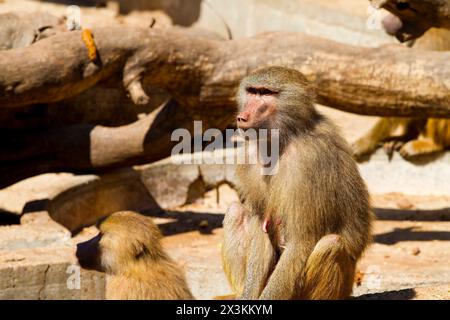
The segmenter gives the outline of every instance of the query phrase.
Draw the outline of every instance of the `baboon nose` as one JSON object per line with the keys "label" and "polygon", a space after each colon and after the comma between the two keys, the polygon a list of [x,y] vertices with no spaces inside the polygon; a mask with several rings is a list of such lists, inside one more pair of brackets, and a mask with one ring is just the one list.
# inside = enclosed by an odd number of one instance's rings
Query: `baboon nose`
{"label": "baboon nose", "polygon": [[237,121],[243,123],[247,122],[248,121],[248,117],[244,115],[240,114],[237,116]]}

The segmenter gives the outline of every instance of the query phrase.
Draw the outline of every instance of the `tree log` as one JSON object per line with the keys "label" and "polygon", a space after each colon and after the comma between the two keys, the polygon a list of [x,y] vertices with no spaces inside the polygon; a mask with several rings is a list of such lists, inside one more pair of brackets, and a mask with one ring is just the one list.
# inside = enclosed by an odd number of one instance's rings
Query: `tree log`
{"label": "tree log", "polygon": [[30,45],[35,42],[55,34],[63,29],[61,20],[55,16],[45,12],[10,12],[0,14],[0,50],[4,50],[23,47]]}
{"label": "tree log", "polygon": [[[2,135],[0,141],[0,189],[28,177],[43,173],[64,171],[77,173],[102,172],[106,170],[127,166],[152,162],[169,156],[173,147],[178,141],[171,142],[171,134],[175,129],[184,128],[192,132],[194,120],[202,120],[205,127],[225,127],[223,114],[205,113],[204,117],[189,112],[187,108],[181,108],[173,99],[168,102],[145,117],[128,125],[117,127],[109,127],[81,124],[51,129],[17,133],[13,136]],[[230,121],[229,117],[226,122]]]}
{"label": "tree log", "polygon": [[141,119],[127,125],[115,128],[85,124],[78,124],[53,128],[15,131],[13,135],[3,134],[0,139],[0,188],[36,174],[58,171],[81,172],[101,172],[109,169],[154,161],[170,155],[174,142],[170,141],[171,132],[178,128],[192,129],[194,120],[202,120],[204,129],[212,127],[223,129],[230,123],[235,112],[235,92],[240,79],[251,71],[267,65],[283,65],[299,69],[315,86],[320,103],[355,113],[390,116],[421,116],[450,117],[450,53],[417,51],[397,45],[377,48],[363,48],[346,45],[297,33],[283,32],[263,34],[252,38],[228,41],[217,41],[196,36],[181,30],[158,30],[124,27],[94,28],[94,36],[100,59],[94,63],[89,58],[79,31],[65,32],[40,41],[28,47],[0,52],[0,108],[12,110],[31,105],[56,104],[58,108],[70,108],[82,101],[96,105],[94,99],[80,98],[89,89],[95,95],[96,88],[106,87],[121,91],[130,89],[139,95],[148,88],[161,88],[172,96],[173,100]]}
{"label": "tree log", "polygon": [[72,97],[106,79],[115,77],[121,81],[125,89],[135,91],[136,82],[142,81],[144,85],[162,88],[168,92],[184,107],[200,110],[215,108],[225,108],[234,113],[234,94],[240,79],[255,68],[271,65],[283,65],[300,69],[316,87],[319,103],[354,113],[385,116],[417,116],[450,117],[450,53],[417,51],[393,45],[376,48],[364,48],[347,45],[298,33],[285,32],[269,33],[246,39],[223,41],[215,41],[193,36],[180,30],[158,30],[113,26],[93,30],[100,58],[97,65],[89,60],[80,32],[61,33],[25,48],[4,51],[0,53],[0,106],[12,108],[32,104],[55,102]]}
{"label": "tree log", "polygon": [[[171,133],[178,128],[184,128],[193,133],[193,125],[195,120],[201,120],[205,130],[210,127],[224,129],[232,120],[234,112],[228,108],[212,108],[204,110],[181,107],[174,99],[169,99],[166,103],[152,111],[147,115],[129,124],[115,127],[83,123],[44,128],[40,126],[27,130],[2,130],[0,137],[0,188],[3,188],[28,177],[48,172],[99,173],[106,172],[111,169],[127,166],[147,163],[162,159],[170,155],[173,147],[178,141],[171,141]],[[56,108],[63,108],[80,107],[80,104],[86,104],[83,110],[94,110],[106,93],[118,102],[107,100],[112,104],[121,104],[126,108],[132,108],[132,101],[123,101],[120,94],[112,95],[115,89],[103,84],[91,88],[87,96],[83,93],[71,99],[67,99],[51,107]],[[110,113],[114,111],[121,112],[116,105],[110,111],[103,105],[101,109]],[[164,98],[157,95],[156,100]],[[132,111],[129,115],[130,119],[134,113]]]}

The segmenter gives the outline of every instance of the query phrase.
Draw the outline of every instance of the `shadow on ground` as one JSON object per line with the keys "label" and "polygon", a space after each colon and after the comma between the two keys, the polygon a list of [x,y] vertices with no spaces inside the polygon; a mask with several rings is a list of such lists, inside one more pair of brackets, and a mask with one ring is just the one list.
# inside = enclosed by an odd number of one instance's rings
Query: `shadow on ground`
{"label": "shadow on ground", "polygon": [[374,236],[374,241],[381,244],[392,245],[402,241],[430,241],[437,240],[446,241],[450,241],[450,232],[440,231],[415,231],[413,227],[406,228],[396,228],[392,231]]}
{"label": "shadow on ground", "polygon": [[20,224],[20,215],[6,211],[0,209],[0,226],[13,225]]}
{"label": "shadow on ground", "polygon": [[224,216],[223,214],[217,214],[193,212],[188,212],[167,211],[158,213],[150,212],[143,212],[143,214],[156,218],[174,219],[173,222],[162,223],[158,225],[160,228],[164,236],[168,236],[186,232],[197,231],[203,234],[212,234],[214,230],[222,227],[222,223]]}
{"label": "shadow on ground", "polygon": [[403,289],[405,290],[392,291],[388,291],[380,293],[366,294],[353,298],[353,300],[409,300],[413,299],[416,295],[416,291],[413,289]]}
{"label": "shadow on ground", "polygon": [[429,210],[408,210],[385,208],[374,208],[374,211],[377,218],[379,220],[411,221],[450,221],[450,208],[446,208]]}

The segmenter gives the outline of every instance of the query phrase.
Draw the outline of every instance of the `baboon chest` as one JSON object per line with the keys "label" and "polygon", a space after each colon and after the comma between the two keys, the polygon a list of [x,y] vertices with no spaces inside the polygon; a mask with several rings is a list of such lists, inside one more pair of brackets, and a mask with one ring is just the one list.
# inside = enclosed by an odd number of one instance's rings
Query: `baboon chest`
{"label": "baboon chest", "polygon": [[240,195],[243,199],[251,208],[250,209],[255,210],[255,214],[261,215],[265,212],[262,211],[267,207],[267,197],[269,190],[269,182],[270,177],[266,176],[260,174],[260,168],[256,165],[247,165],[238,167],[237,174],[239,182],[238,187]]}

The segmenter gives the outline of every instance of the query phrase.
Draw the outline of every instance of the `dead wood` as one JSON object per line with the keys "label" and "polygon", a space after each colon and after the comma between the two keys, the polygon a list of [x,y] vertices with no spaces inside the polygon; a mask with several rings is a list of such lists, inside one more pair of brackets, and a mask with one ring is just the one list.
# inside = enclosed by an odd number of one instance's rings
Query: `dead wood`
{"label": "dead wood", "polygon": [[[108,169],[154,161],[169,156],[174,143],[170,142],[171,132],[178,128],[192,129],[194,120],[202,120],[204,129],[211,127],[223,129],[230,123],[235,112],[235,92],[240,79],[252,70],[269,65],[282,65],[300,69],[315,86],[319,103],[354,113],[388,116],[450,117],[450,66],[450,53],[418,51],[396,45],[377,48],[362,48],[291,32],[268,33],[246,39],[218,41],[180,30],[158,30],[117,26],[93,29],[99,60],[91,62],[79,31],[63,32],[23,48],[0,51],[0,108],[7,111],[49,105],[58,108],[71,108],[82,101],[95,110],[96,99],[86,99],[86,91],[98,98],[96,93],[107,88],[113,92],[112,96],[125,97],[124,90],[132,97],[128,102],[146,103],[147,97],[152,101],[148,88],[159,88],[171,95],[173,100],[141,119],[116,128],[87,124],[78,124],[10,131],[0,139],[1,187],[39,173],[59,171],[82,172],[101,172]],[[122,103],[124,109],[129,103]]]}
{"label": "dead wood", "polygon": [[152,86],[167,90],[183,107],[203,109],[226,108],[233,112],[235,89],[240,79],[250,71],[267,65],[284,65],[299,69],[315,84],[319,102],[338,109],[361,114],[389,116],[423,116],[450,117],[450,90],[448,85],[450,53],[417,51],[391,45],[378,48],[364,48],[347,45],[298,33],[283,32],[263,34],[252,38],[226,41],[216,41],[194,36],[181,30],[157,30],[115,26],[93,30],[100,57],[96,64],[90,61],[79,31],[61,33],[25,48],[2,51],[0,57],[0,107],[10,108],[28,105],[56,102],[75,96],[102,81],[114,77],[127,89],[133,101],[147,101],[140,82],[147,86]]}

